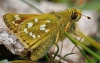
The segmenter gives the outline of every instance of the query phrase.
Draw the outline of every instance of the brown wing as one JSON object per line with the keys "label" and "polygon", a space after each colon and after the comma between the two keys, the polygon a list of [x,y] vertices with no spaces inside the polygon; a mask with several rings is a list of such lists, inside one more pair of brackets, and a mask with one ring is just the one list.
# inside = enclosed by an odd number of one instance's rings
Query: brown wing
{"label": "brown wing", "polygon": [[11,32],[15,34],[17,33],[19,24],[26,20],[27,19],[31,17],[34,17],[39,15],[31,14],[7,14],[3,16],[4,21],[6,25]]}

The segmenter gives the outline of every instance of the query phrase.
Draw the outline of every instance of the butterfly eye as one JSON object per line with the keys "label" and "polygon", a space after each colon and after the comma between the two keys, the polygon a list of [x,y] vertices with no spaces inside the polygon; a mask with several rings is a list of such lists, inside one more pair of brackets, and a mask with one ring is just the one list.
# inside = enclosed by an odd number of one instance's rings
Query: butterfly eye
{"label": "butterfly eye", "polygon": [[71,17],[72,20],[75,20],[77,17],[77,13],[76,12],[72,12]]}

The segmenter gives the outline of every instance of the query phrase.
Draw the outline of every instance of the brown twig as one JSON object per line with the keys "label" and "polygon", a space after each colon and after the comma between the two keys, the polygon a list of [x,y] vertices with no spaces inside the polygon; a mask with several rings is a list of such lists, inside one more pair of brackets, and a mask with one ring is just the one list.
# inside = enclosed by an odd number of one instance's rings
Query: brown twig
{"label": "brown twig", "polygon": [[[72,60],[68,58],[62,57],[61,55],[57,55],[58,57],[69,63],[82,63],[80,62],[79,62]],[[52,54],[55,54],[53,51]]]}

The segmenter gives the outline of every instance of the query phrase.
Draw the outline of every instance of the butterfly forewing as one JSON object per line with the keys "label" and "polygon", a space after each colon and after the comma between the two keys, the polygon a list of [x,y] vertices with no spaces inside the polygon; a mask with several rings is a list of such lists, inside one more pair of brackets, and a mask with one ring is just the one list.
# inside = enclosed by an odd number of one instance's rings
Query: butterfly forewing
{"label": "butterfly forewing", "polygon": [[31,17],[37,16],[39,15],[29,14],[7,14],[3,16],[5,23],[12,33],[15,33],[13,34],[17,33],[19,24],[23,22],[25,20]]}

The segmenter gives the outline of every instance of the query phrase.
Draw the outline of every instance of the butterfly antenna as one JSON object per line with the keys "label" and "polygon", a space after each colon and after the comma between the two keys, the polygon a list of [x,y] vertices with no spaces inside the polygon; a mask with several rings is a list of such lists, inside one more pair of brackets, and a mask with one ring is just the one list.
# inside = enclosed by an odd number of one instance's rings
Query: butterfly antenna
{"label": "butterfly antenna", "polygon": [[[79,4],[75,7],[78,8],[78,6],[80,6],[83,2],[84,1],[80,0]],[[88,19],[92,19],[88,16],[86,16],[82,14],[81,15],[88,18]]]}
{"label": "butterfly antenna", "polygon": [[80,14],[83,16],[89,18],[87,19],[92,19],[88,16],[87,16]]}
{"label": "butterfly antenna", "polygon": [[79,4],[75,7],[78,8],[83,2],[84,1],[80,0]]}

